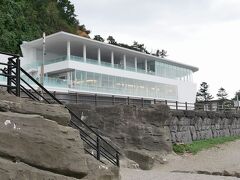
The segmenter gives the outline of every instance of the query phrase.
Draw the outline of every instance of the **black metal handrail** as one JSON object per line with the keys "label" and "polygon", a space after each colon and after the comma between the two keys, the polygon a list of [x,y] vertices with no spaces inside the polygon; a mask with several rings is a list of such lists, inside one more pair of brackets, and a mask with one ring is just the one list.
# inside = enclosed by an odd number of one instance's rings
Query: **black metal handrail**
{"label": "black metal handrail", "polygon": [[8,53],[0,51],[0,55],[1,54],[9,56],[12,56],[9,58],[19,58],[21,56],[18,54]]}
{"label": "black metal handrail", "polygon": [[[7,87],[8,92],[17,95],[15,96],[20,96],[20,90],[24,92],[28,96],[32,99],[37,101],[44,100],[46,103],[51,104],[50,100],[44,97],[45,96],[30,85],[30,84],[21,77],[20,78],[20,73],[21,73],[31,80],[34,84],[46,94],[55,102],[62,105],[64,104],[59,100],[51,93],[45,88],[35,79],[23,69],[20,66],[20,61],[18,55],[14,55],[8,59],[8,63],[0,63],[8,67],[0,70],[4,73],[0,75],[7,77],[7,85],[0,85],[1,86]],[[65,105],[72,117],[69,125],[79,130],[82,140],[86,143],[87,147],[85,147],[86,152],[93,156],[100,161],[103,162],[102,157],[103,157],[110,162],[115,165],[119,166],[119,158],[120,152],[118,151],[89,126],[80,118],[69,108]],[[82,125],[80,126],[75,122],[73,120],[73,116]],[[88,148],[94,150],[97,154],[92,153]],[[2,53],[8,55],[13,55],[8,53]],[[31,89],[34,93],[28,90]],[[95,138],[91,137],[94,134]],[[20,83],[23,82],[23,84]]]}

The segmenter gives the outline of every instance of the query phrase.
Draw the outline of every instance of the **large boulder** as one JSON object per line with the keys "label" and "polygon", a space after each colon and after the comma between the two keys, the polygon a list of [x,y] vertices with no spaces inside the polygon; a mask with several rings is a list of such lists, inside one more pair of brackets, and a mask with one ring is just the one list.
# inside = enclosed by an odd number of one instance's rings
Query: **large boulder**
{"label": "large boulder", "polygon": [[49,120],[37,115],[31,115],[8,112],[0,112],[0,157],[5,157],[10,160],[23,163],[29,166],[36,167],[37,169],[46,171],[64,176],[80,179],[84,177],[91,180],[109,179],[111,180],[118,179],[118,168],[110,167],[102,164],[92,157],[84,153],[84,148],[78,130],[72,129],[72,128],[59,125],[54,121]]}

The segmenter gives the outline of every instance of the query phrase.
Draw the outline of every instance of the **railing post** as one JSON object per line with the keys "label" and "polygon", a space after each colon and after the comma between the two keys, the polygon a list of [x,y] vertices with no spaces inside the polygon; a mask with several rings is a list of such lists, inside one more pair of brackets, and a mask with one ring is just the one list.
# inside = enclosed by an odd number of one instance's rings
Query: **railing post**
{"label": "railing post", "polygon": [[97,94],[95,94],[94,101],[95,102],[95,106],[97,106]]}
{"label": "railing post", "polygon": [[143,108],[144,106],[144,100],[145,99],[141,98],[141,104]]}
{"label": "railing post", "polygon": [[176,110],[178,110],[178,101],[176,101]]}
{"label": "railing post", "polygon": [[11,84],[11,80],[12,76],[11,78],[12,74],[12,63],[10,58],[8,59],[7,74],[8,74],[7,79],[7,87],[8,85],[7,89],[8,93],[11,93],[12,85]]}
{"label": "railing post", "polygon": [[78,93],[76,91],[76,105],[78,102]]}
{"label": "railing post", "polygon": [[116,156],[116,164],[119,168],[120,163],[119,162],[119,155],[117,151]]}
{"label": "railing post", "polygon": [[112,105],[116,104],[115,103],[115,98],[113,94],[112,96]]}
{"label": "railing post", "polygon": [[188,110],[188,106],[187,108],[188,105],[186,101],[185,104],[185,110]]}
{"label": "railing post", "polygon": [[100,160],[100,140],[98,136],[97,137],[97,151],[96,149],[97,153],[97,160]]}
{"label": "railing post", "polygon": [[20,97],[20,61],[19,56],[16,60],[16,96]]}

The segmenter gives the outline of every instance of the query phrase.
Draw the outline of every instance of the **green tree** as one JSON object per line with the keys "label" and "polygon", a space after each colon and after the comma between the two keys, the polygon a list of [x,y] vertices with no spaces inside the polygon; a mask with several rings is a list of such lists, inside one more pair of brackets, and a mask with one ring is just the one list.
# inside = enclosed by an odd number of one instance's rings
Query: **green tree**
{"label": "green tree", "polygon": [[233,100],[237,100],[237,96],[239,101],[240,101],[240,91],[239,89],[236,93],[235,91],[235,96],[231,99]]}
{"label": "green tree", "polygon": [[134,41],[132,46],[133,48],[134,49],[141,52],[144,52],[145,49],[144,44],[140,44],[136,41]]}
{"label": "green tree", "polygon": [[228,95],[228,94],[224,88],[222,86],[218,91],[217,96],[219,100],[226,100]]}
{"label": "green tree", "polygon": [[41,37],[43,32],[46,32],[46,34],[51,34],[60,31],[64,31],[72,33],[77,33],[77,29],[79,24],[74,13],[74,7],[69,0],[0,0],[0,51],[15,53],[20,53],[19,45],[24,41],[29,41]]}
{"label": "green tree", "polygon": [[70,25],[77,26],[79,23],[77,19],[76,18],[74,5],[68,0],[58,0],[58,1],[57,5],[60,12],[60,16],[61,15],[63,19],[67,20],[67,21]]}
{"label": "green tree", "polygon": [[118,44],[114,38],[112,37],[114,36],[109,36],[107,39],[108,43],[110,44],[117,45]]}
{"label": "green tree", "polygon": [[169,55],[167,55],[167,50],[166,52],[163,48],[159,53],[159,56],[162,58],[164,58]]}
{"label": "green tree", "polygon": [[104,39],[99,35],[95,35],[93,39],[97,41],[104,42]]}
{"label": "green tree", "polygon": [[205,101],[205,102],[210,100],[214,98],[213,97],[209,92],[209,86],[206,82],[202,82],[200,85],[200,88],[198,92],[197,93],[196,98],[198,102]]}

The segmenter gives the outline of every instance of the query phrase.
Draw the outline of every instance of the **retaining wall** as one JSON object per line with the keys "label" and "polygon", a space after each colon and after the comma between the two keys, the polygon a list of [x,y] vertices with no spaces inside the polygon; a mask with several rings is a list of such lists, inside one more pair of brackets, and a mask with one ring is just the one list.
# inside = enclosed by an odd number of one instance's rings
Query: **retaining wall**
{"label": "retaining wall", "polygon": [[195,140],[202,140],[219,137],[235,136],[240,135],[240,114],[230,112],[226,113],[215,112],[193,111],[183,111],[178,110],[178,111],[170,111],[170,117],[165,124],[169,129],[171,135],[171,139],[173,143],[190,143]]}

